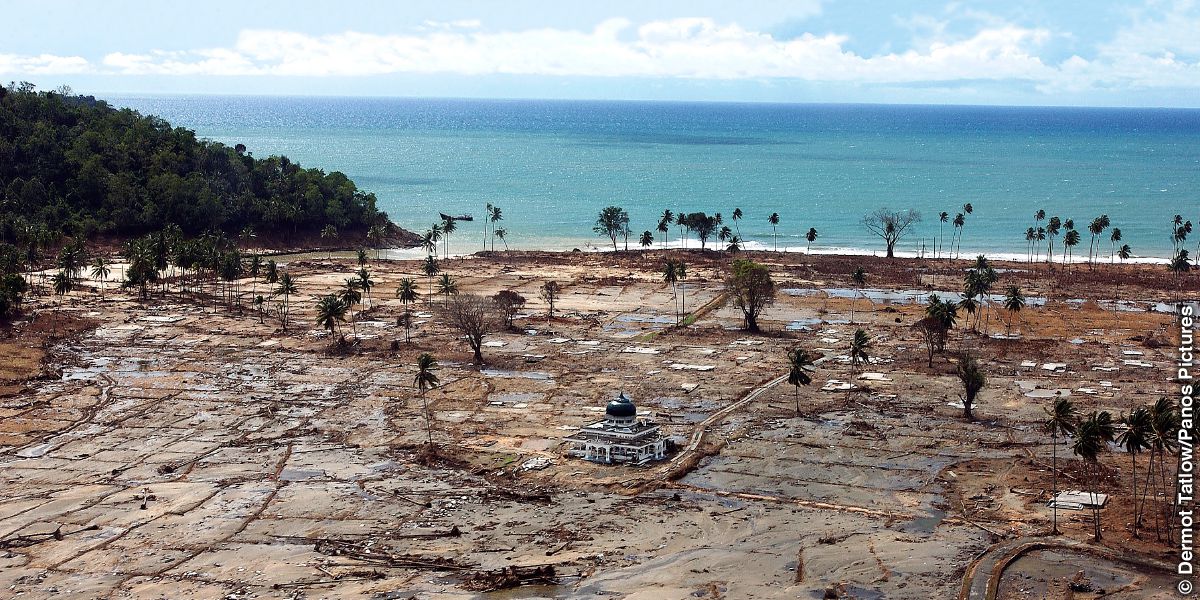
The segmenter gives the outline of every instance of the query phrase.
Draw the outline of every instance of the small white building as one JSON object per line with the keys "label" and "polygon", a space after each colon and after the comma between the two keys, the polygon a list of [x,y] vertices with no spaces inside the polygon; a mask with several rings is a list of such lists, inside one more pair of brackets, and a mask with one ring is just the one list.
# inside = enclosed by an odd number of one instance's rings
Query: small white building
{"label": "small white building", "polygon": [[651,461],[665,458],[667,440],[662,436],[658,424],[638,420],[636,405],[622,393],[618,398],[609,402],[606,408],[605,419],[583,427],[566,439],[568,456],[605,464],[624,463],[641,465]]}

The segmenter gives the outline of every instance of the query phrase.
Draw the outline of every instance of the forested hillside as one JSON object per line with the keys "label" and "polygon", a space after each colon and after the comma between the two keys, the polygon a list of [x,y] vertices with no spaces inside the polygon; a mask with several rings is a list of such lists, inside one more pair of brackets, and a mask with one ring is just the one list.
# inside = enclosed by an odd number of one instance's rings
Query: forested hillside
{"label": "forested hillside", "polygon": [[329,224],[342,231],[364,230],[387,219],[376,207],[375,195],[361,192],[343,173],[303,168],[284,157],[254,158],[243,148],[197,139],[195,132],[128,109],[118,109],[92,97],[74,95],[68,90],[41,92],[24,83],[0,87],[0,241],[18,242],[37,229],[55,236],[90,237],[96,235],[135,236],[174,225],[190,236],[208,231],[234,233],[249,227],[261,232],[315,233]]}

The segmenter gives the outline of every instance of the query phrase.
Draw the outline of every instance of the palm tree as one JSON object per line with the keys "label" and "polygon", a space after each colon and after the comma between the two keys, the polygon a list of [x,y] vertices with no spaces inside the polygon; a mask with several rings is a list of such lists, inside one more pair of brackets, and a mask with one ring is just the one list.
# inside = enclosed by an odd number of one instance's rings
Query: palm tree
{"label": "palm tree", "polygon": [[1098,500],[1098,486],[1100,478],[1099,455],[1114,438],[1115,433],[1111,415],[1106,411],[1097,412],[1093,411],[1077,428],[1075,441],[1072,449],[1074,454],[1080,457],[1088,464],[1090,473],[1090,498],[1093,509],[1094,533],[1094,540],[1098,543],[1101,539],[1100,507]]}
{"label": "palm tree", "polygon": [[1076,230],[1069,228],[1064,236],[1063,243],[1066,249],[1063,258],[1063,263],[1065,269],[1068,261],[1073,254],[1073,247],[1079,244],[1081,240],[1080,233]]}
{"label": "palm tree", "polygon": [[1115,263],[1116,243],[1122,241],[1122,233],[1120,228],[1114,227],[1111,232],[1110,237],[1110,243],[1111,247],[1110,252],[1110,264]]}
{"label": "palm tree", "polygon": [[457,284],[448,273],[443,273],[439,279],[438,292],[444,296],[446,301],[448,301],[451,295],[459,293]]}
{"label": "palm tree", "polygon": [[727,243],[734,235],[733,230],[727,226],[723,226],[718,232],[717,238],[719,242],[723,243]]}
{"label": "palm tree", "polygon": [[860,265],[851,275],[851,278],[854,285],[854,292],[851,303],[851,322],[854,322],[854,313],[855,303],[860,291],[866,280],[866,273]]}
{"label": "palm tree", "polygon": [[948,213],[944,211],[939,213],[939,236],[938,247],[939,249],[935,256],[940,257],[941,253],[943,250],[944,240],[943,231],[944,225],[948,220]]}
{"label": "palm tree", "polygon": [[492,212],[493,206],[490,202],[486,204],[484,218],[482,219],[483,225],[483,246],[482,251],[487,252],[488,233],[488,229]]}
{"label": "palm tree", "polygon": [[375,256],[377,260],[380,255],[380,251],[382,247],[385,236],[385,230],[383,226],[377,224],[371,226],[368,230],[366,236],[370,244],[375,251]]}
{"label": "palm tree", "polygon": [[654,240],[653,235],[651,231],[647,230],[642,233],[640,239],[640,244],[643,248],[647,248],[652,245]]}
{"label": "palm tree", "polygon": [[[323,240],[330,240],[338,238],[338,230],[333,224],[327,224],[322,229],[320,233],[320,238]],[[331,253],[332,249],[330,246],[327,250],[327,257],[331,259]]]}
{"label": "palm tree", "polygon": [[1036,237],[1036,231],[1034,227],[1029,227],[1026,231],[1024,237],[1027,244],[1027,262],[1033,262],[1033,241]]}
{"label": "palm tree", "polygon": [[358,282],[358,287],[364,292],[367,297],[367,306],[369,309],[371,302],[371,289],[375,286],[375,282],[371,278],[370,272],[363,267],[357,272]]}
{"label": "palm tree", "polygon": [[357,340],[356,322],[356,316],[353,312],[354,305],[361,303],[362,299],[359,284],[359,279],[355,278],[347,278],[345,282],[345,286],[340,292],[340,301],[351,314],[351,320],[353,331],[354,339]]}
{"label": "palm tree", "polygon": [[100,281],[101,284],[102,296],[106,289],[106,282],[111,272],[108,262],[101,256],[97,256],[94,260],[91,270],[91,277]]}
{"label": "palm tree", "polygon": [[[955,258],[957,258],[957,252],[955,249],[955,239],[957,238],[961,239],[961,233],[962,229],[965,224],[965,217],[963,213],[958,213],[953,220],[954,229],[952,233],[952,242],[951,255]],[[959,247],[961,246],[961,242],[959,242]]]}
{"label": "palm tree", "polygon": [[364,267],[368,261],[368,254],[365,248],[359,247],[356,253],[357,262],[360,267]]}
{"label": "palm tree", "polygon": [[780,222],[780,218],[778,214],[774,212],[768,217],[768,221],[771,225],[773,229],[774,245],[774,251],[778,252],[777,235],[777,227]]}
{"label": "palm tree", "polygon": [[1124,431],[1117,437],[1117,441],[1131,457],[1131,490],[1134,503],[1133,535],[1137,538],[1141,519],[1137,504],[1136,469],[1136,457],[1140,453],[1151,448],[1152,422],[1150,412],[1146,407],[1142,406],[1130,411],[1130,413],[1122,418],[1121,422],[1125,427]]}
{"label": "palm tree", "polygon": [[686,285],[685,280],[687,276],[687,269],[686,265],[683,261],[679,261],[676,265],[675,269],[680,288],[679,294],[680,308],[681,314],[686,315]]}
{"label": "palm tree", "polygon": [[432,255],[436,252],[438,239],[432,229],[425,232],[420,241],[420,246],[426,251],[428,255]]}
{"label": "palm tree", "polygon": [[1107,226],[1107,215],[1102,215],[1095,219],[1089,224],[1088,229],[1091,234],[1089,249],[1089,265],[1093,265],[1095,246],[1098,236],[1104,231]]}
{"label": "palm tree", "polygon": [[1018,287],[1014,285],[1010,285],[1007,289],[1003,305],[1005,309],[1009,311],[1010,316],[1007,323],[1006,330],[1006,335],[1008,334],[1011,327],[1012,318],[1016,317],[1026,303],[1025,298]]}
{"label": "palm tree", "polygon": [[455,232],[456,228],[456,220],[452,217],[448,216],[444,216],[442,222],[442,228],[444,251],[444,257],[449,259],[448,244],[449,235]]}
{"label": "palm tree", "polygon": [[417,366],[417,372],[414,378],[414,386],[417,387],[422,401],[427,433],[427,442],[432,448],[431,417],[426,397],[427,390],[435,388],[439,385],[438,376],[433,372],[437,367],[437,362],[430,353],[423,353],[418,357]]}
{"label": "palm tree", "polygon": [[869,363],[869,352],[873,344],[863,329],[857,329],[853,337],[849,350],[849,356],[851,364],[851,380],[847,395],[848,399],[850,391],[854,388],[854,383],[861,365]]}
{"label": "palm tree", "polygon": [[732,219],[736,231],[738,236],[740,237],[740,228],[738,222],[743,218],[744,214],[742,209],[735,207],[735,208],[732,214]]}
{"label": "palm tree", "polygon": [[973,407],[976,397],[986,384],[986,377],[975,359],[969,355],[965,354],[959,360],[957,368],[957,375],[964,389],[963,403],[964,413],[964,418],[970,421],[974,421]]}
{"label": "palm tree", "polygon": [[279,277],[278,264],[273,260],[267,260],[266,267],[264,274],[264,279],[267,284],[272,285],[278,282]]}
{"label": "palm tree", "polygon": [[333,343],[339,343],[342,341],[341,336],[334,338],[335,330],[340,322],[344,321],[349,306],[335,295],[329,294],[321,298],[318,302],[316,309],[317,314],[316,319],[317,324],[323,328],[329,331]]}
{"label": "palm tree", "polygon": [[496,228],[493,233],[495,238],[500,239],[504,246],[506,251],[510,249],[507,245],[506,238],[507,233],[506,228]]}
{"label": "palm tree", "polygon": [[402,302],[405,311],[404,315],[405,329],[405,342],[410,343],[411,315],[409,309],[410,305],[419,299],[419,295],[415,281],[410,278],[403,278],[400,282],[395,295]]}
{"label": "palm tree", "polygon": [[[1180,411],[1170,399],[1163,397],[1150,406],[1151,431],[1150,440],[1151,460],[1147,473],[1146,484],[1143,491],[1142,508],[1139,512],[1143,514],[1147,496],[1147,492],[1153,480],[1151,471],[1157,461],[1158,466],[1157,470],[1160,476],[1157,484],[1162,494],[1171,499],[1171,505],[1155,510],[1155,521],[1156,537],[1162,540],[1159,526],[1160,520],[1165,521],[1168,541],[1170,541],[1172,528],[1169,516],[1175,512],[1173,494],[1168,492],[1166,454],[1176,452],[1180,446],[1176,437],[1181,423]],[[1153,460],[1156,455],[1158,460]]]}
{"label": "palm tree", "polygon": [[677,320],[677,326],[681,319],[680,315],[677,283],[678,283],[676,264],[674,261],[669,260],[665,263],[664,272],[664,282],[672,287],[674,304]]}
{"label": "palm tree", "polygon": [[729,238],[729,242],[726,247],[726,251],[732,254],[739,252],[742,248],[742,242],[740,237],[735,234]]}
{"label": "palm tree", "polygon": [[1036,233],[1034,243],[1034,261],[1036,262],[1039,257],[1039,253],[1040,243],[1048,238],[1045,227],[1038,227]]}
{"label": "palm tree", "polygon": [[1131,247],[1127,244],[1123,244],[1120,248],[1117,253],[1118,258],[1120,258],[1123,262],[1127,260],[1132,257],[1132,252]]}
{"label": "palm tree", "polygon": [[433,277],[440,272],[440,270],[435,259],[432,254],[429,254],[423,264],[422,271],[427,277],[429,291],[426,298],[427,305],[429,304],[433,295]]}
{"label": "palm tree", "polygon": [[298,290],[295,282],[288,272],[284,271],[278,278],[279,283],[274,294],[282,296],[280,311],[280,315],[282,327],[285,333],[287,330],[289,307],[289,300],[291,295],[297,293]]}
{"label": "palm tree", "polygon": [[441,222],[437,223],[434,223],[427,232],[427,236],[432,244],[432,250],[427,250],[432,254],[436,255],[437,242],[441,241],[443,237],[443,230]]}
{"label": "palm tree", "polygon": [[496,227],[496,223],[503,219],[501,207],[496,206],[492,206],[488,218],[491,224],[492,234],[491,246],[490,250],[494,252],[494,243]]}
{"label": "palm tree", "polygon": [[811,227],[806,234],[805,237],[808,243],[806,250],[806,254],[811,254],[811,245],[818,237],[818,232],[816,228]]}
{"label": "palm tree", "polygon": [[[1057,451],[1059,435],[1067,436],[1075,433],[1077,427],[1078,415],[1072,401],[1057,396],[1051,407],[1044,410],[1049,418],[1044,422],[1043,429],[1052,437],[1052,500],[1056,499],[1058,491],[1057,484]],[[1053,525],[1052,534],[1056,535],[1060,533],[1057,527],[1057,504],[1052,502],[1052,513]]]}
{"label": "palm tree", "polygon": [[808,386],[811,382],[810,372],[814,363],[814,357],[806,351],[798,348],[790,351],[787,356],[790,368],[788,378],[788,383],[794,386],[796,391],[796,415],[799,416],[800,412],[800,396],[799,394],[800,386]]}
{"label": "palm tree", "polygon": [[664,212],[658,224],[657,229],[662,235],[662,240],[663,248],[665,250],[668,239],[669,228],[672,223],[673,215],[671,210],[667,209]]}
{"label": "palm tree", "polygon": [[1052,266],[1052,255],[1054,238],[1060,233],[1062,226],[1062,220],[1057,216],[1052,216],[1049,220],[1047,225],[1048,247],[1047,262]]}
{"label": "palm tree", "polygon": [[251,258],[249,266],[247,270],[252,279],[252,298],[257,298],[257,282],[263,268],[262,257],[258,254],[254,254]]}

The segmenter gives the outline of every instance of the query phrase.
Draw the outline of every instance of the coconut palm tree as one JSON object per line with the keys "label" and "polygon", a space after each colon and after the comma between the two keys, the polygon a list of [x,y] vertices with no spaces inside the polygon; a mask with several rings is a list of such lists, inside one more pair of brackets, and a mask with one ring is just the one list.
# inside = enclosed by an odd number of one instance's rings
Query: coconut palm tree
{"label": "coconut palm tree", "polygon": [[1110,264],[1115,263],[1116,247],[1116,243],[1122,241],[1122,232],[1120,228],[1114,227],[1111,232],[1110,237]]}
{"label": "coconut palm tree", "polygon": [[951,251],[947,258],[957,258],[957,252],[955,248],[956,239],[960,237],[962,229],[965,224],[965,215],[962,213],[957,213],[952,223],[953,225],[951,246]]}
{"label": "coconut palm tree", "polygon": [[678,279],[675,261],[668,260],[665,264],[664,271],[664,282],[672,287],[673,294],[674,306],[677,319],[677,326],[681,319],[679,307],[678,289],[677,287]]}
{"label": "coconut palm tree", "polygon": [[680,227],[681,237],[681,247],[686,248],[687,237],[686,232],[689,226],[689,222],[685,213],[681,210],[675,215],[675,224]]}
{"label": "coconut palm tree", "polygon": [[1101,235],[1108,225],[1108,219],[1107,215],[1102,215],[1096,218],[1089,224],[1088,229],[1091,234],[1089,246],[1089,266],[1092,266],[1094,261],[1095,247],[1098,236]]}
{"label": "coconut palm tree", "polygon": [[278,283],[275,294],[282,297],[280,308],[280,315],[283,331],[287,332],[290,296],[298,292],[296,284],[294,280],[286,270],[279,276]]}
{"label": "coconut palm tree", "polygon": [[439,378],[434,372],[437,367],[437,362],[430,353],[423,353],[418,357],[417,366],[417,372],[414,378],[414,386],[418,388],[423,407],[427,434],[427,442],[432,448],[432,434],[431,417],[426,397],[426,392],[439,386]]}
{"label": "coconut palm tree", "polygon": [[726,247],[726,251],[732,254],[739,252],[742,248],[742,242],[740,237],[735,234],[729,238],[728,243]]}
{"label": "coconut palm tree", "polygon": [[1014,285],[1010,285],[1007,289],[1003,305],[1005,309],[1009,311],[1009,318],[1006,327],[1006,336],[1011,328],[1012,319],[1017,316],[1026,303],[1025,298],[1019,288]]}
{"label": "coconut palm tree", "polygon": [[433,277],[440,272],[437,262],[433,255],[429,254],[423,264],[422,271],[427,277],[429,291],[426,298],[426,303],[430,304],[433,294]]}
{"label": "coconut palm tree", "polygon": [[[327,224],[322,229],[320,233],[320,238],[328,244],[328,240],[335,240],[339,235],[336,227],[331,224]],[[327,258],[331,258],[332,246],[327,249]]]}
{"label": "coconut palm tree", "polygon": [[961,219],[956,218],[956,223],[959,230],[958,251],[956,254],[956,258],[961,251],[961,244],[963,232],[965,228],[965,216],[973,214],[973,207],[972,203],[968,202],[963,205],[963,212],[958,214],[963,218]]}
{"label": "coconut palm tree", "polygon": [[722,226],[717,235],[718,241],[725,245],[734,235],[733,230],[727,226]]}
{"label": "coconut palm tree", "polygon": [[350,313],[354,339],[357,340],[356,320],[356,316],[353,311],[355,305],[361,303],[362,299],[358,278],[347,278],[345,281],[345,286],[340,290],[339,294],[341,302]]}
{"label": "coconut palm tree", "polygon": [[100,281],[102,296],[106,289],[106,282],[111,272],[108,262],[101,256],[97,256],[93,262],[91,270],[91,277]]}
{"label": "coconut palm tree", "polygon": [[257,298],[257,282],[263,268],[262,257],[258,254],[254,254],[251,258],[247,271],[252,279],[252,298]]}
{"label": "coconut palm tree", "polygon": [[768,221],[771,225],[773,229],[774,245],[774,251],[778,252],[777,235],[777,227],[780,222],[780,216],[774,212],[768,217]]}
{"label": "coconut palm tree", "polygon": [[677,277],[679,284],[679,293],[680,311],[682,315],[686,315],[686,285],[687,269],[686,264],[682,261],[678,261],[675,268]]}
{"label": "coconut palm tree", "polygon": [[1049,219],[1047,227],[1048,245],[1047,263],[1052,265],[1052,257],[1054,238],[1060,233],[1062,226],[1062,220],[1057,216],[1053,216]]}
{"label": "coconut palm tree", "polygon": [[854,322],[854,315],[855,303],[860,291],[866,280],[866,273],[862,267],[860,266],[850,275],[854,286],[854,291],[851,303],[851,322]]}
{"label": "coconut palm tree", "polygon": [[1028,227],[1024,235],[1027,246],[1027,262],[1033,262],[1033,240],[1036,239],[1036,231],[1034,227]]}
{"label": "coconut palm tree", "polygon": [[[65,295],[70,294],[74,286],[74,281],[67,271],[61,269],[52,279],[53,292],[59,297],[60,305]],[[57,316],[57,310],[55,314]]]}
{"label": "coconut palm tree", "polygon": [[458,293],[458,286],[456,281],[447,273],[443,273],[440,278],[438,284],[438,292],[444,296],[447,301],[449,300],[451,295]]}
{"label": "coconut palm tree", "polygon": [[277,263],[273,260],[268,260],[266,266],[263,277],[265,282],[270,285],[273,285],[277,283],[279,278],[279,272]]}
{"label": "coconut palm tree", "polygon": [[[1058,437],[1072,435],[1076,432],[1078,420],[1078,414],[1073,404],[1070,400],[1057,396],[1050,408],[1044,409],[1048,417],[1043,423],[1043,429],[1052,437],[1052,500],[1057,497],[1057,459]],[[1057,505],[1052,503],[1053,523],[1052,534],[1056,535],[1060,533],[1057,527]]]}
{"label": "coconut palm tree", "polygon": [[1138,454],[1151,448],[1152,422],[1150,412],[1146,407],[1142,406],[1132,410],[1120,420],[1125,429],[1117,438],[1117,443],[1131,456],[1131,496],[1134,500],[1133,536],[1137,538],[1141,520],[1141,516],[1138,510],[1137,497],[1137,486],[1136,459]]}
{"label": "coconut palm tree", "polygon": [[1127,260],[1132,257],[1132,252],[1131,247],[1127,244],[1123,244],[1120,248],[1117,253],[1118,258],[1120,258],[1123,262]]}
{"label": "coconut palm tree", "polygon": [[1073,254],[1073,248],[1080,243],[1081,239],[1079,232],[1074,229],[1068,228],[1064,236],[1063,244],[1066,249],[1063,258],[1063,264],[1065,269],[1069,260]]}
{"label": "coconut palm tree", "polygon": [[410,310],[410,305],[419,299],[419,295],[415,281],[410,278],[403,278],[400,282],[395,294],[397,299],[401,301],[404,307],[405,340],[406,344],[410,342],[411,317]]}
{"label": "coconut palm tree", "polygon": [[496,223],[503,219],[501,207],[492,205],[488,219],[491,225],[492,231],[492,237],[489,250],[494,252],[494,244],[496,228]]}
{"label": "coconut palm tree", "polygon": [[798,348],[788,351],[789,370],[788,383],[795,387],[796,415],[800,416],[800,396],[799,394],[800,386],[806,386],[812,383],[810,372],[814,364],[814,357],[806,351]]}
{"label": "coconut palm tree", "polygon": [[[1165,504],[1155,511],[1155,522],[1156,538],[1162,539],[1159,523],[1164,521],[1167,531],[1167,540],[1171,541],[1172,523],[1170,516],[1175,513],[1175,506],[1174,494],[1168,491],[1168,476],[1166,464],[1166,454],[1175,452],[1180,448],[1177,436],[1181,422],[1180,412],[1174,402],[1166,397],[1162,397],[1150,407],[1151,431],[1150,437],[1151,455],[1147,473],[1146,485],[1143,490],[1142,507],[1139,513],[1144,514],[1147,492],[1153,483],[1160,491],[1156,495],[1161,494],[1170,500],[1170,504]],[[1156,483],[1152,475],[1156,463],[1159,476]]]}
{"label": "coconut palm tree", "polygon": [[1187,249],[1180,249],[1171,262],[1168,267],[1169,271],[1176,275],[1177,277],[1190,270],[1191,266],[1189,260],[1189,255]]}
{"label": "coconut palm tree", "polygon": [[648,248],[652,245],[654,240],[652,231],[647,230],[642,233],[639,240],[640,244],[643,248]]}
{"label": "coconut palm tree", "polygon": [[374,250],[376,259],[379,259],[386,232],[382,225],[377,224],[371,226],[368,230],[366,236],[369,243]]}
{"label": "coconut palm tree", "polygon": [[1039,227],[1036,231],[1036,236],[1034,242],[1034,262],[1038,261],[1039,257],[1039,250],[1041,242],[1046,241],[1047,237],[1047,233],[1045,227]]}
{"label": "coconut palm tree", "polygon": [[342,339],[341,335],[335,338],[334,335],[339,323],[344,321],[348,308],[345,302],[344,302],[335,295],[330,294],[324,296],[318,301],[316,309],[316,320],[317,324],[328,331],[331,337],[332,343],[340,343]]}
{"label": "coconut palm tree", "polygon": [[443,244],[444,248],[444,257],[449,259],[448,245],[448,241],[450,234],[454,233],[456,229],[456,222],[455,218],[448,216],[443,216],[442,223]]}
{"label": "coconut palm tree", "polygon": [[493,206],[490,202],[486,204],[484,218],[482,219],[483,225],[483,246],[482,251],[487,252],[488,233],[488,229],[492,212]]}
{"label": "coconut palm tree", "polygon": [[806,234],[805,237],[808,243],[806,250],[806,254],[811,254],[811,245],[818,237],[818,232],[816,228],[811,227]]}
{"label": "coconut palm tree", "polygon": [[661,234],[663,247],[665,250],[668,239],[669,228],[672,222],[673,214],[668,208],[664,213],[658,224],[657,229]]}
{"label": "coconut palm tree", "polygon": [[369,308],[371,304],[371,289],[375,286],[375,282],[371,278],[370,272],[363,267],[357,272],[358,284],[359,289],[363,291],[367,298],[367,307]]}
{"label": "coconut palm tree", "polygon": [[500,239],[502,242],[506,251],[509,250],[506,240],[507,231],[506,228],[501,227],[494,230],[493,234],[496,239]]}
{"label": "coconut palm tree", "polygon": [[432,244],[432,249],[426,251],[436,256],[437,242],[441,241],[443,237],[443,230],[441,222],[437,223],[434,223],[427,232],[426,236]]}
{"label": "coconut palm tree", "polygon": [[1094,525],[1094,541],[1099,542],[1101,538],[1100,506],[1098,500],[1100,475],[1099,454],[1105,450],[1109,442],[1113,441],[1115,432],[1111,414],[1106,411],[1097,412],[1093,411],[1089,416],[1078,425],[1075,440],[1072,449],[1075,454],[1085,461],[1088,466],[1091,491],[1090,491]]}
{"label": "coconut palm tree", "polygon": [[940,257],[943,250],[944,240],[943,232],[944,228],[944,224],[948,221],[949,216],[947,212],[943,211],[939,213],[939,229],[938,252],[935,253],[936,257]]}
{"label": "coconut palm tree", "polygon": [[740,228],[738,222],[743,218],[744,214],[741,208],[734,208],[732,215],[732,219],[733,223],[738,236],[740,237]]}
{"label": "coconut palm tree", "polygon": [[863,329],[856,329],[849,348],[849,355],[851,367],[851,378],[850,387],[847,391],[847,399],[854,386],[854,382],[862,365],[869,363],[869,354],[872,347],[872,342]]}

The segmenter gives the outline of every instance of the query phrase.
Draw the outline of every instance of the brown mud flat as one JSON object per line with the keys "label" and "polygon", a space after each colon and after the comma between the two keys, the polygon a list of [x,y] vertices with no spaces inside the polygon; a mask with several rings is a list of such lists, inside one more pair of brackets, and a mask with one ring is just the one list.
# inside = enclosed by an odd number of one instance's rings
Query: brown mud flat
{"label": "brown mud flat", "polygon": [[[971,350],[989,375],[972,423],[962,419],[951,353],[928,364],[912,323],[922,316],[921,294],[958,292],[967,263],[748,253],[770,266],[781,291],[763,316],[763,334],[740,332],[741,316],[719,298],[730,257],[710,251],[628,253],[513,252],[441,261],[463,292],[489,294],[512,288],[530,300],[512,330],[489,335],[482,369],[438,316],[436,297],[413,306],[413,341],[406,345],[394,290],[403,276],[428,286],[415,261],[371,262],[376,288],[342,333],[358,341],[335,352],[314,321],[315,299],[339,289],[357,264],[311,257],[286,265],[299,285],[287,333],[273,314],[260,321],[248,298],[264,284],[240,281],[243,307],[224,306],[216,283],[182,294],[175,285],[143,302],[110,286],[103,301],[90,282],[66,298],[32,298],[33,327],[16,326],[0,343],[13,392],[0,399],[0,587],[19,597],[195,598],[260,597],[490,598],[495,597],[733,598],[953,598],[979,556],[1048,531],[1051,449],[1039,426],[1048,390],[1064,390],[1083,412],[1102,409],[1119,413],[1169,393],[1174,317],[1157,305],[1196,291],[1196,283],[1151,266],[1074,266],[1068,274],[1022,263],[1004,264],[999,288],[1014,284],[1043,302],[1011,317],[997,307],[980,318],[981,334],[963,326],[952,334],[949,348]],[[564,457],[560,441],[576,428],[601,418],[604,403],[623,390],[683,448],[672,460],[639,468],[596,465]],[[1168,550],[1149,523],[1132,537],[1128,455],[1107,452],[1103,488],[1114,500],[1102,513],[1105,548],[1160,562]],[[1030,553],[996,575],[1002,598],[1058,592],[1079,572],[1075,553]],[[1163,578],[1089,554],[1086,578],[1117,582],[1124,597],[1155,598]],[[873,337],[872,363],[853,391],[820,391],[831,380],[851,380],[845,346],[860,326]],[[692,325],[675,328],[675,297],[660,275],[666,258],[687,260],[686,309],[708,308]],[[423,403],[412,386],[415,357],[435,353],[442,385],[427,394],[436,452],[427,449]],[[811,385],[798,390],[776,379],[786,372],[786,351],[799,345],[824,356]],[[1063,539],[1089,545],[1091,512],[1061,511]],[[1079,463],[1064,445],[1058,453],[1060,487],[1083,486]],[[552,321],[537,291],[548,278],[564,286]],[[863,294],[839,296],[860,264],[869,274]],[[44,334],[50,320],[63,326],[65,338]],[[521,586],[497,596],[485,590]]]}

